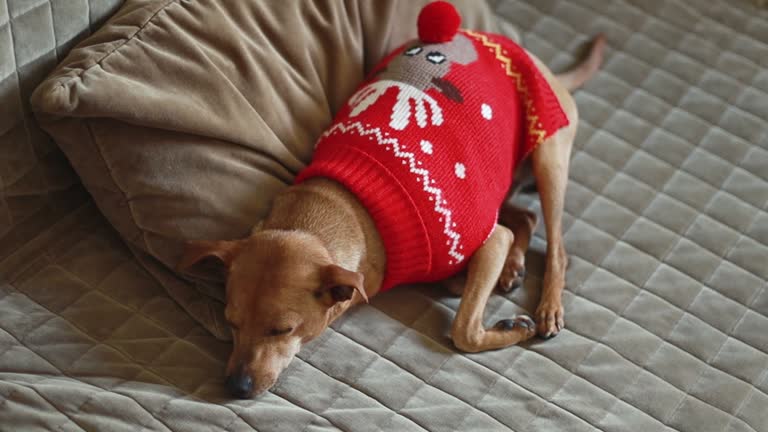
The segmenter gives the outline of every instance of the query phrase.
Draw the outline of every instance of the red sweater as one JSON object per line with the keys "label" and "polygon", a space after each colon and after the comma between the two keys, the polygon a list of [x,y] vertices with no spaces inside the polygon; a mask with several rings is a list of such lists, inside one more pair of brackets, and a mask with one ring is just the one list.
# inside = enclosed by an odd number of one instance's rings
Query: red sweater
{"label": "red sweater", "polygon": [[298,175],[297,183],[316,176],[334,179],[354,193],[373,218],[386,249],[387,267],[382,291],[403,283],[436,281],[453,275],[465,267],[469,258],[488,238],[496,223],[499,209],[507,195],[516,165],[546,138],[569,122],[551,89],[530,58],[520,46],[501,36],[460,30],[449,42],[428,44],[418,41],[407,44],[386,57],[337,115],[334,122],[318,141],[312,163]]}

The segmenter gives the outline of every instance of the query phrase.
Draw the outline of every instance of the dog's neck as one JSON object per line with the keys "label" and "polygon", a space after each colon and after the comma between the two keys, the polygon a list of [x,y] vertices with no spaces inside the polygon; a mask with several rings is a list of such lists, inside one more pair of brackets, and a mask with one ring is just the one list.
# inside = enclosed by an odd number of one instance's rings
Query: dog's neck
{"label": "dog's neck", "polygon": [[379,290],[386,265],[383,243],[370,216],[362,205],[351,192],[338,183],[328,179],[318,177],[290,187],[275,198],[271,212],[264,221],[262,229],[294,230],[314,235],[325,245],[337,265],[364,273],[366,292],[369,298]]}

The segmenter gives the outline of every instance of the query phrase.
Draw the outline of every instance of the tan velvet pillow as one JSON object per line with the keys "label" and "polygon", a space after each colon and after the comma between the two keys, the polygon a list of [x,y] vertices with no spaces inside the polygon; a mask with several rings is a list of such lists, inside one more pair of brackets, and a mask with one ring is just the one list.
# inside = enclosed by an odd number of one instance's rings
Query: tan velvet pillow
{"label": "tan velvet pillow", "polygon": [[[106,25],[71,52],[34,93],[32,103],[42,127],[54,137],[103,212],[139,258],[183,307],[221,339],[230,337],[222,316],[220,284],[194,283],[197,288],[171,274],[187,239],[229,239],[243,237],[268,209],[273,196],[287,185],[311,158],[314,141],[369,70],[384,54],[416,35],[416,16],[427,0],[227,1],[128,1]],[[470,0],[456,2],[464,18],[463,27],[494,31],[494,19],[484,2]]]}

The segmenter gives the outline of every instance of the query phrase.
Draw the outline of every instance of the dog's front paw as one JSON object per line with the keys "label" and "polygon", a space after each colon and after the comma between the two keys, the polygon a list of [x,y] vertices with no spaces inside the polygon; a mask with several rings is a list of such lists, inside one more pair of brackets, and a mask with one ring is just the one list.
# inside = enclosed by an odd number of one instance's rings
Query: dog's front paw
{"label": "dog's front paw", "polygon": [[520,315],[512,319],[504,319],[497,322],[493,328],[497,330],[506,331],[517,329],[521,329],[525,331],[527,337],[532,337],[536,330],[536,324],[528,315]]}
{"label": "dog's front paw", "polygon": [[564,310],[560,300],[551,300],[543,299],[539,305],[535,314],[538,325],[537,326],[537,332],[539,336],[545,339],[549,339],[557,335],[564,327]]}

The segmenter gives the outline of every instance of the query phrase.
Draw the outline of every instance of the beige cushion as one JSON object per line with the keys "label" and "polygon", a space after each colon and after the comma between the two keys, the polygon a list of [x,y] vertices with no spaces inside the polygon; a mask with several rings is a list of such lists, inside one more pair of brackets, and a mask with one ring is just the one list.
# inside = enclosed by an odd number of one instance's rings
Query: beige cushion
{"label": "beige cushion", "polygon": [[[195,283],[207,296],[167,271],[175,266],[186,239],[230,239],[245,236],[254,223],[264,216],[274,195],[287,185],[311,158],[314,141],[369,70],[383,55],[415,35],[417,13],[427,1],[247,1],[201,2],[157,0],[129,2],[101,29],[73,50],[33,95],[32,104],[42,126],[62,148],[99,207],[143,263],[191,314],[219,337],[230,336],[222,320],[220,284]],[[494,31],[492,15],[484,3],[468,0],[458,3],[464,17],[463,26]]]}

